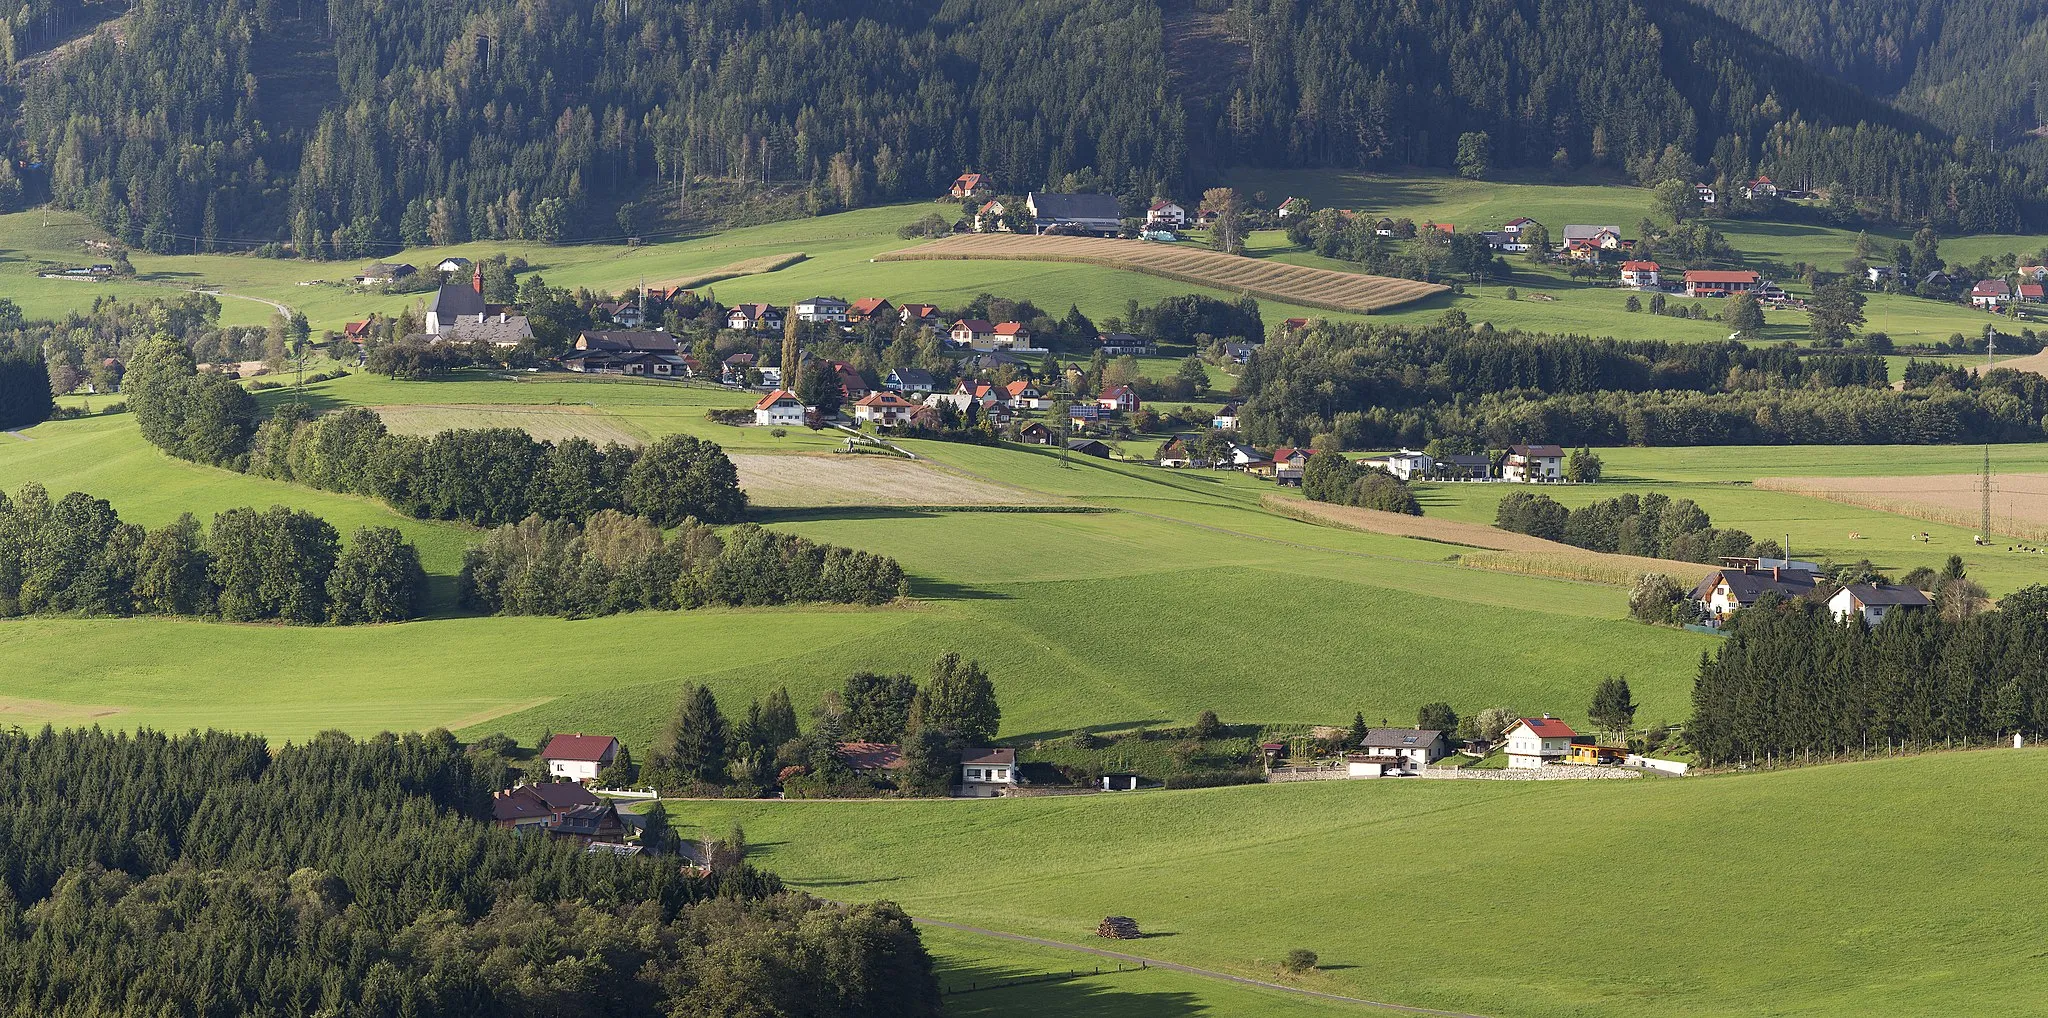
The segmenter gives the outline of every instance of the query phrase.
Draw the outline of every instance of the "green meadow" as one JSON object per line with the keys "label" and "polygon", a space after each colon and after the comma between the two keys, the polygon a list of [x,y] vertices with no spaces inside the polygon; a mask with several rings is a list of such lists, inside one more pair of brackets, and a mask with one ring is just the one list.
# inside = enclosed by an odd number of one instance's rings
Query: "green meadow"
{"label": "green meadow", "polygon": [[1102,915],[1132,915],[1149,935],[1129,948],[1145,956],[1271,979],[1283,953],[1298,946],[1318,952],[1323,969],[1298,980],[1309,989],[1501,1017],[1998,1014],[2048,993],[2026,890],[2037,885],[2041,836],[2013,807],[2048,777],[2048,752],[1998,750],[1722,777],[1588,782],[1358,781],[1073,797],[881,803],[672,803],[670,816],[685,836],[719,836],[740,823],[760,864],[828,897],[895,899],[913,914],[1085,945]]}

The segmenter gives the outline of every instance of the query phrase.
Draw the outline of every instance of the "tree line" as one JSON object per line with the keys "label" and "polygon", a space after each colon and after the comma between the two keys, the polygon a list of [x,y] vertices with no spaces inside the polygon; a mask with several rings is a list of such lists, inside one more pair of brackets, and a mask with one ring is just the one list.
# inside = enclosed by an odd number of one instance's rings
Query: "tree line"
{"label": "tree line", "polygon": [[1872,629],[1856,618],[1838,623],[1822,603],[1767,595],[1732,618],[1719,651],[1701,661],[1686,738],[1705,762],[1727,764],[1807,753],[1830,754],[1933,747],[1971,739],[2048,731],[2048,588],[2034,585],[2004,597],[1995,610],[1982,610],[1982,601],[1964,593],[1939,595],[1936,610],[1895,611]]}
{"label": "tree line", "polygon": [[510,615],[596,616],[628,611],[689,609],[706,606],[761,606],[800,603],[882,604],[909,594],[908,580],[894,559],[744,524],[721,533],[688,518],[668,537],[650,520],[604,508],[580,524],[535,516],[496,528],[466,551],[457,586],[462,603],[473,610]]}
{"label": "tree line", "polygon": [[1302,487],[1304,496],[1311,500],[1411,515],[1422,515],[1420,504],[1405,482],[1383,469],[1367,466],[1351,460],[1334,450],[1320,450],[1309,458],[1303,469]]}
{"label": "tree line", "polygon": [[490,827],[490,797],[505,773],[443,731],[356,741],[334,732],[281,748],[253,735],[45,730],[0,733],[0,1008],[10,1013],[148,1016],[194,1013],[470,1016],[516,1013],[682,1018],[728,1015],[741,1002],[764,1013],[836,1016],[942,1013],[931,961],[905,914],[888,903],[842,907],[784,891],[776,877],[726,857],[704,877],[686,876],[671,860],[588,854],[573,841]]}
{"label": "tree line", "polygon": [[1521,489],[1509,493],[1497,507],[1495,525],[1503,529],[1596,551],[1713,564],[1728,556],[1782,555],[1776,542],[1758,542],[1742,530],[1715,528],[1708,514],[1690,499],[1673,499],[1661,493],[1627,494],[1568,509],[1545,493]]}
{"label": "tree line", "polygon": [[189,513],[152,531],[122,520],[108,502],[74,491],[53,502],[42,487],[31,482],[10,498],[0,492],[0,616],[49,615],[158,615],[215,618],[223,621],[354,624],[396,621],[419,616],[427,585],[416,549],[393,528],[358,528],[344,548],[334,527],[316,515],[282,506],[226,509],[204,527]]}

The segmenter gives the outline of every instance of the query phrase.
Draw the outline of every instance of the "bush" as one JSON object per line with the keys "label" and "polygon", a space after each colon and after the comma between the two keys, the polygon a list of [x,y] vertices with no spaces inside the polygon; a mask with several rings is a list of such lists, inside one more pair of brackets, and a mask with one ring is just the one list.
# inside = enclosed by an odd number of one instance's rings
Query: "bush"
{"label": "bush", "polygon": [[1669,623],[1673,618],[1672,607],[1685,597],[1685,592],[1676,581],[1663,573],[1644,573],[1638,580],[1631,592],[1629,603],[1631,616],[1640,622],[1651,624]]}
{"label": "bush", "polygon": [[1307,972],[1317,967],[1319,958],[1316,952],[1301,947],[1288,951],[1282,962],[1282,968],[1289,973],[1299,975]]}
{"label": "bush", "polygon": [[1214,711],[1205,710],[1199,715],[1192,734],[1199,739],[1209,739],[1219,737],[1225,733],[1225,729]]}

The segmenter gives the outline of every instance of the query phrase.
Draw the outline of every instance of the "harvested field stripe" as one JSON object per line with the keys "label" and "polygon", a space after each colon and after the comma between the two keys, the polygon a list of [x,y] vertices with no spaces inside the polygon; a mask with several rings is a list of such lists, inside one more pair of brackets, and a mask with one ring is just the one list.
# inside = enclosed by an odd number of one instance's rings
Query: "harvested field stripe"
{"label": "harvested field stripe", "polygon": [[1442,285],[1252,259],[1149,242],[1095,238],[989,234],[956,236],[916,247],[877,255],[875,261],[962,260],[1015,260],[1088,264],[1138,272],[1189,283],[1307,306],[1364,314],[1417,300],[1448,290]]}
{"label": "harvested field stripe", "polygon": [[777,271],[805,260],[807,255],[801,251],[743,260],[697,274],[658,281],[648,285],[671,289],[676,288],[693,289],[728,279]]}

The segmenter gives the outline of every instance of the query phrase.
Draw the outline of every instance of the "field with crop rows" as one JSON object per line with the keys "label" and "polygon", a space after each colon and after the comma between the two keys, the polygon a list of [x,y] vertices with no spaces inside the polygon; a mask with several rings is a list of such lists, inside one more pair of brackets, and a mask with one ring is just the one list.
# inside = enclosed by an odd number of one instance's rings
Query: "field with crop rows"
{"label": "field with crop rows", "polygon": [[1139,272],[1195,284],[1330,310],[1368,314],[1448,291],[1446,287],[1434,284],[1238,257],[1192,246],[1100,238],[1032,236],[1012,234],[979,234],[958,236],[876,256],[878,261],[951,260],[1012,260],[1080,263]]}

